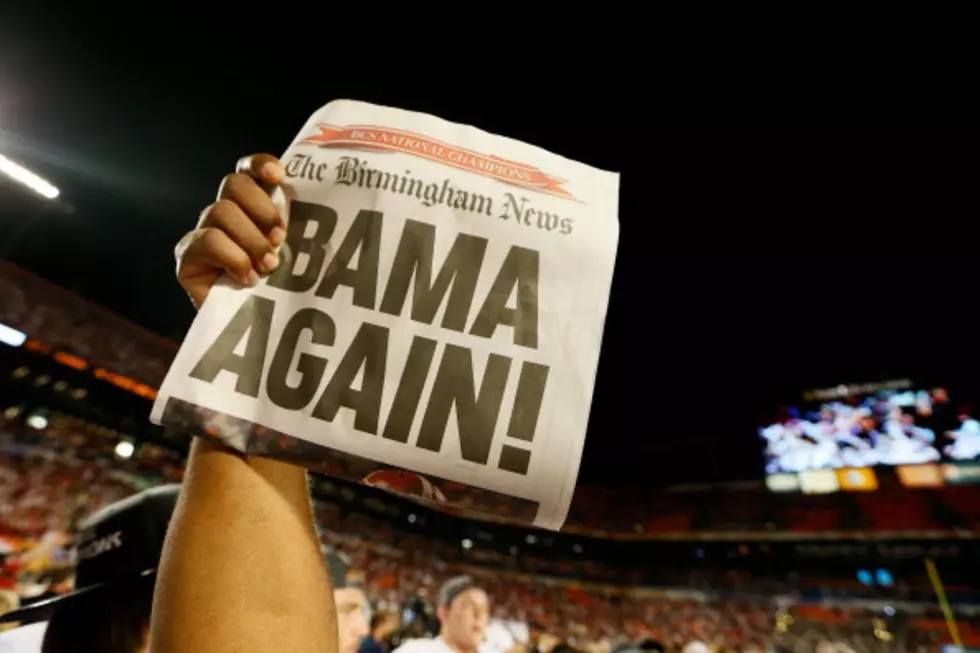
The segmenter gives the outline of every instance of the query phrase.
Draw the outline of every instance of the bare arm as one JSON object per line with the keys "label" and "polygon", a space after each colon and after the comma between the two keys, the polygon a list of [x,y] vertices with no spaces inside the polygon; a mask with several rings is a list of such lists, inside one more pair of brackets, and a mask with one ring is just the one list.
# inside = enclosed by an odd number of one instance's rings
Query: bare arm
{"label": "bare arm", "polygon": [[199,439],[193,443],[180,499],[170,528],[158,576],[151,635],[152,653],[292,652],[299,653],[336,651],[337,630],[332,591],[314,528],[305,470],[274,461],[237,455]]}
{"label": "bare arm", "polygon": [[[332,589],[316,536],[306,474],[302,469],[270,460],[241,455],[201,439],[192,444],[180,498],[172,520],[158,572],[151,625],[150,650],[154,653],[337,653],[337,628]],[[248,286],[278,264],[272,249],[283,241],[285,224],[265,191],[283,180],[286,171],[273,156],[257,155],[240,160],[237,172],[223,180],[218,201],[203,212],[197,229],[178,244],[178,279],[196,306],[200,306],[216,280],[226,273]]]}

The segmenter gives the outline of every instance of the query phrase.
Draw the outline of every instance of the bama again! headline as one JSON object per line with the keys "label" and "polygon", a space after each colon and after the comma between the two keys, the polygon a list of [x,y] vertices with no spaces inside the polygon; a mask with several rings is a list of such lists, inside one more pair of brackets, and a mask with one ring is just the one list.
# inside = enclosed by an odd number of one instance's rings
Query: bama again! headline
{"label": "bama again! headline", "polygon": [[[309,305],[293,311],[279,335],[272,328],[276,310],[283,310],[274,298],[252,295],[242,304],[189,372],[190,377],[212,385],[223,371],[236,377],[234,392],[257,400],[264,385],[268,399],[282,410],[310,411],[310,417],[332,423],[341,407],[353,411],[355,430],[405,444],[417,414],[422,415],[416,447],[441,452],[450,418],[455,413],[462,459],[487,466],[498,423],[506,419],[509,444],[503,445],[496,467],[516,474],[527,475],[539,417],[546,395],[550,365],[491,352],[479,379],[471,348],[413,335],[388,414],[383,420],[380,411],[389,373],[390,328],[363,321],[336,363],[319,356],[301,350],[306,337],[315,345],[332,348],[338,340],[338,323],[351,323]],[[441,306],[446,305],[438,327],[489,341],[499,328],[510,328],[515,352],[538,350],[539,251],[511,245],[484,298],[477,297],[478,281],[486,261],[487,239],[464,233],[457,234],[443,265],[434,270],[436,226],[411,220],[404,221],[388,282],[379,285],[380,249],[385,223],[382,212],[360,209],[330,258],[326,248],[339,223],[337,211],[325,205],[292,200],[286,242],[289,254],[266,284],[278,293],[312,294],[331,301],[341,285],[351,289],[351,306],[396,317],[406,311],[413,322],[434,326]],[[516,382],[513,405],[504,405],[505,388]],[[422,406],[422,390],[431,374],[435,375],[427,402]],[[302,254],[305,264],[295,264]]]}

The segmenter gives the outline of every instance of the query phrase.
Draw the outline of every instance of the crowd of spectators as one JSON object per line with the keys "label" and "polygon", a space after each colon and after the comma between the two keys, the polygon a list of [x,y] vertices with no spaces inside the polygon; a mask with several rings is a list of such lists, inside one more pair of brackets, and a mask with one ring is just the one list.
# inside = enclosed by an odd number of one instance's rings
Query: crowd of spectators
{"label": "crowd of spectators", "polygon": [[[782,534],[796,535],[811,533],[878,531],[902,533],[954,531],[972,531],[980,527],[980,491],[970,486],[951,486],[911,489],[902,486],[894,479],[889,479],[873,492],[843,492],[803,495],[799,493],[778,494],[767,491],[762,482],[747,482],[714,487],[672,488],[665,491],[605,491],[589,488],[576,495],[569,520],[572,524],[588,524],[587,529],[644,536],[684,532],[697,533],[769,533],[776,537]],[[597,510],[599,505],[608,506],[608,510]]]}
{"label": "crowd of spectators", "polygon": [[[704,642],[712,651],[823,650],[862,651],[937,651],[945,632],[922,626],[933,621],[902,612],[887,615],[872,606],[853,602],[832,608],[809,606],[791,581],[729,572],[657,570],[658,588],[636,583],[658,565],[652,563],[633,578],[615,573],[596,561],[524,556],[521,560],[477,547],[463,556],[457,544],[398,529],[389,522],[336,503],[321,501],[316,506],[324,542],[349,554],[375,609],[398,612],[412,599],[431,600],[442,581],[463,571],[478,577],[494,599],[494,617],[523,622],[591,653],[608,653],[618,641],[654,638],[678,649],[692,641]],[[54,415],[45,429],[29,428],[17,419],[0,420],[0,556],[0,589],[21,593],[21,600],[69,589],[71,560],[68,533],[79,517],[153,483],[180,479],[179,461],[135,451],[126,458],[117,453],[118,434],[64,415]]]}
{"label": "crowd of spectators", "polygon": [[[731,651],[936,651],[946,635],[931,606],[891,609],[887,614],[852,586],[820,595],[842,599],[818,606],[808,602],[807,587],[821,587],[828,580],[818,576],[793,578],[668,567],[655,562],[627,572],[584,556],[572,558],[525,551],[518,557],[481,545],[462,552],[458,543],[396,528],[392,523],[334,502],[320,501],[316,509],[325,542],[349,554],[375,609],[398,612],[410,601],[430,601],[443,580],[462,571],[479,577],[493,599],[495,617],[520,621],[590,653],[607,653],[621,640],[656,639],[679,651],[689,642],[702,642],[715,653]],[[67,414],[49,413],[42,424],[27,425],[21,406],[0,406],[0,610],[22,601],[71,589],[70,533],[79,518],[147,486],[182,478],[181,454]],[[886,486],[871,494],[774,495],[755,482],[718,489],[678,488],[671,491],[578,489],[572,505],[568,531],[626,539],[716,533],[802,534],[832,531],[931,531],[974,530],[980,523],[980,503],[971,487],[916,492]],[[0,262],[0,322],[43,342],[51,351],[62,350],[80,356],[91,364],[157,387],[178,346],[10,265]],[[923,597],[911,591],[901,595],[909,605]],[[960,628],[969,637],[971,623],[965,619]]]}
{"label": "crowd of spectators", "polygon": [[54,349],[61,349],[81,357],[93,364],[158,388],[178,348],[177,343],[139,327],[125,319],[9,263],[0,260],[0,323],[22,332]]}

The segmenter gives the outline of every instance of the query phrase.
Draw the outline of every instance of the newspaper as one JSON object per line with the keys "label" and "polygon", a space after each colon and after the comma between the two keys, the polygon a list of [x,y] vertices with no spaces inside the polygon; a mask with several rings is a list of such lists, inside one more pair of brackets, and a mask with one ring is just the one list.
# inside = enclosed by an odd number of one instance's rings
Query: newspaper
{"label": "newspaper", "polygon": [[227,278],[218,283],[201,309],[163,383],[152,413],[153,422],[216,438],[241,451],[288,460],[315,470],[404,494],[444,511],[560,529],[568,511],[582,455],[618,239],[618,177],[517,141],[419,113],[345,100],[331,102],[312,116],[282,157],[288,179],[271,196],[289,222],[279,268],[253,288],[242,288]]}

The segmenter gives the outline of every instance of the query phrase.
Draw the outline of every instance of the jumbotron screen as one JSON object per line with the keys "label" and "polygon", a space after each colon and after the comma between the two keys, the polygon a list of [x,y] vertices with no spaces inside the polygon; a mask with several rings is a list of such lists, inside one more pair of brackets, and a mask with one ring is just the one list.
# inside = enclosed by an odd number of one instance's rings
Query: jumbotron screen
{"label": "jumbotron screen", "polygon": [[[840,489],[874,489],[878,485],[872,468],[880,466],[895,467],[904,485],[933,486],[953,482],[977,482],[964,477],[980,475],[980,423],[972,407],[943,387],[912,388],[879,387],[871,392],[827,391],[812,394],[802,403],[782,407],[775,416],[763,422],[759,431],[765,447],[765,468],[771,490],[825,492]],[[937,477],[935,483],[925,480],[933,476]],[[856,487],[847,488],[848,481]]]}

